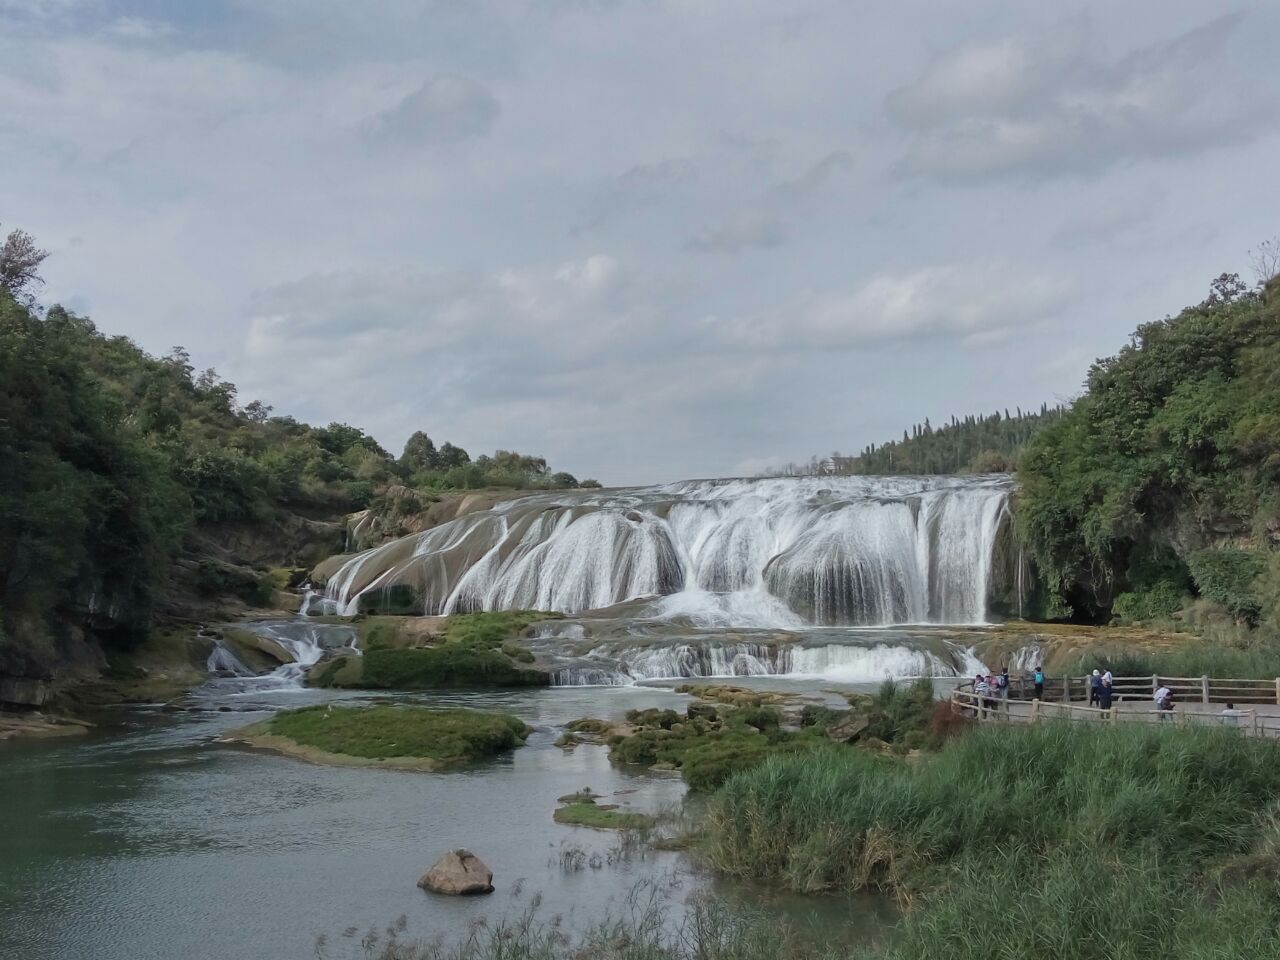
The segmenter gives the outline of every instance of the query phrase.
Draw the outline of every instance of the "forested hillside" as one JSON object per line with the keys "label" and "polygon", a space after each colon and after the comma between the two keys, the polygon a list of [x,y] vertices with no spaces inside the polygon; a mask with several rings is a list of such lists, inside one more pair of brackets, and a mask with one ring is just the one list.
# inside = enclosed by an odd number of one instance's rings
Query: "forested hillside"
{"label": "forested hillside", "polygon": [[475,459],[448,442],[438,449],[424,433],[415,434],[397,459],[361,430],[340,422],[313,428],[255,401],[240,407],[235,386],[208,370],[198,373],[181,347],[164,358],[151,357],[126,338],[105,336],[88,320],[56,306],[42,314],[32,296],[43,255],[25,234],[13,233],[0,254],[0,575],[0,676],[44,676],[71,646],[89,641],[123,649],[145,637],[158,608],[181,606],[184,593],[238,596],[248,604],[271,598],[265,566],[308,564],[342,549],[344,515],[367,505],[387,486],[425,491],[479,488],[577,486],[571,474],[552,473],[543,459],[503,451]]}
{"label": "forested hillside", "polygon": [[1280,570],[1275,549],[1280,545],[1280,275],[1251,290],[1234,274],[1215,280],[1209,298],[1174,317],[1141,325],[1118,355],[1096,362],[1089,371],[1084,394],[1067,411],[1033,437],[1019,463],[1018,525],[1039,569],[1079,616],[1094,619],[1111,614],[1144,619],[1173,613],[1192,595],[1241,624],[1280,623]]}
{"label": "forested hillside", "polygon": [[813,458],[808,464],[791,466],[780,472],[790,475],[821,474],[854,475],[940,475],[970,473],[1008,472],[1014,469],[1019,453],[1037,429],[1056,420],[1062,413],[1062,408],[1043,405],[1038,412],[1024,412],[1020,409],[959,418],[953,416],[949,423],[935,428],[928,419],[904,432],[902,439],[869,446],[856,456],[833,455],[827,458]]}

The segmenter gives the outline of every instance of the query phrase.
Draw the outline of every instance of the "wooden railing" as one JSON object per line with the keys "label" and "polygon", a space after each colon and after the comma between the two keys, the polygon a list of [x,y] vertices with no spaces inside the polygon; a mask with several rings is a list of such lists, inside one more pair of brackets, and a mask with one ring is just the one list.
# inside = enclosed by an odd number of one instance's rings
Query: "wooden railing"
{"label": "wooden railing", "polygon": [[1171,710],[1162,710],[1133,701],[1115,701],[1110,709],[1077,705],[1069,702],[1036,700],[1026,701],[979,695],[958,687],[951,697],[954,707],[981,721],[1035,723],[1044,720],[1090,720],[1096,722],[1137,722],[1221,726],[1239,729],[1246,734],[1268,737],[1280,737],[1280,715],[1265,715],[1254,709],[1244,709],[1225,714],[1220,710],[1206,710],[1178,706]]}
{"label": "wooden railing", "polygon": [[[1153,675],[1138,677],[1113,677],[1112,698],[1125,700],[1150,699],[1161,686],[1166,686],[1173,692],[1176,702],[1267,704],[1280,704],[1280,679],[1228,679],[1207,677],[1172,677]],[[1089,700],[1091,676],[1077,677],[1070,676],[1046,677],[1042,700],[1067,703]],[[1010,677],[1009,697],[1021,700],[1036,699],[1034,682],[1027,677]],[[973,680],[961,681],[960,688],[972,691]]]}

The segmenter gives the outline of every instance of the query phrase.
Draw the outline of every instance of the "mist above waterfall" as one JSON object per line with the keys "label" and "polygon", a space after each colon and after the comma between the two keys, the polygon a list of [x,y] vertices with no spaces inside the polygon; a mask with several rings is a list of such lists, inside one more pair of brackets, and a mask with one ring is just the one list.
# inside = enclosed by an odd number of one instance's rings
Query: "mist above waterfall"
{"label": "mist above waterfall", "polygon": [[327,582],[326,596],[346,615],[373,608],[434,614],[490,609],[538,609],[577,613],[653,597],[649,616],[680,616],[708,626],[793,627],[824,624],[977,623],[985,620],[998,539],[1004,531],[1011,480],[1003,476],[975,477],[821,477],[689,482],[609,491],[565,491],[518,498],[354,556]]}

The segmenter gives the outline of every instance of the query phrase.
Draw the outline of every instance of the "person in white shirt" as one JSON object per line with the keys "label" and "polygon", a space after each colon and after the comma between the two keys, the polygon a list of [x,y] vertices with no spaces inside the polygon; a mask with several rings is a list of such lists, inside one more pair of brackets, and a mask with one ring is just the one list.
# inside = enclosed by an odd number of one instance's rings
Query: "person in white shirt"
{"label": "person in white shirt", "polygon": [[1226,708],[1220,714],[1222,724],[1225,726],[1231,726],[1238,727],[1242,725],[1243,713],[1234,707],[1234,703],[1228,702]]}
{"label": "person in white shirt", "polygon": [[[1173,692],[1166,686],[1162,686],[1155,692],[1154,699],[1157,710],[1162,711],[1172,711],[1173,707]],[[1165,720],[1167,716],[1162,715],[1160,719]]]}

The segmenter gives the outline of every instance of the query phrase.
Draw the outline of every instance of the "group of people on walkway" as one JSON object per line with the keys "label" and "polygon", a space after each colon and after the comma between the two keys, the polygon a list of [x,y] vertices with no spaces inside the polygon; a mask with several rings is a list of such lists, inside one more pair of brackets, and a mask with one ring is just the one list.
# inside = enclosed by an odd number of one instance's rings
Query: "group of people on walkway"
{"label": "group of people on walkway", "polygon": [[979,717],[984,719],[989,715],[995,715],[1002,707],[1007,710],[1010,681],[1009,672],[1006,665],[998,675],[976,673],[974,680],[974,693],[977,697]]}
{"label": "group of people on walkway", "polygon": [[[981,719],[1007,714],[1011,683],[1009,669],[1005,665],[998,674],[976,674],[973,681],[973,692],[976,700],[975,712]],[[1115,695],[1114,678],[1110,669],[1095,668],[1087,679],[1089,687],[1089,706],[1099,708],[1101,720],[1111,719]],[[1172,720],[1175,703],[1174,691],[1166,684],[1162,684],[1154,691],[1153,700],[1161,721]],[[1225,726],[1244,726],[1246,712],[1235,709],[1235,704],[1229,702],[1221,712],[1220,721]],[[1042,665],[1037,664],[1031,676],[1034,686],[1034,698],[1043,701],[1045,690],[1045,673]],[[1021,693],[1025,697],[1025,685]]]}

